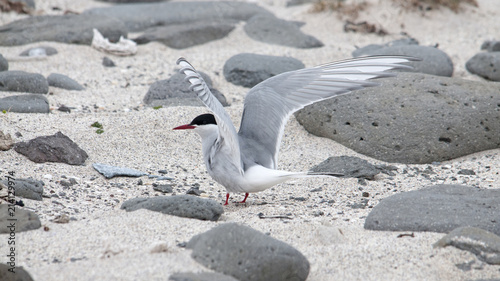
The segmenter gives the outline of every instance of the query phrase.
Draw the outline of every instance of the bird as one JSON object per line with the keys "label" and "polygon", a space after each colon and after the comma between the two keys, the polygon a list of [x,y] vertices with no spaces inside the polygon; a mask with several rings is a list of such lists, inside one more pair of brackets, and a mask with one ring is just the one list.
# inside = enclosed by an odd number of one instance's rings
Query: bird
{"label": "bird", "polygon": [[201,138],[203,159],[209,175],[227,190],[224,206],[228,204],[230,193],[245,193],[245,198],[239,203],[245,203],[250,193],[260,192],[280,183],[293,179],[314,176],[326,176],[322,174],[315,174],[308,172],[294,172],[278,170],[278,160],[279,148],[286,123],[292,113],[316,102],[347,94],[354,90],[380,85],[371,79],[396,76],[395,72],[386,72],[393,69],[411,69],[412,67],[404,63],[420,60],[414,57],[382,55],[353,58],[278,74],[263,81],[251,88],[245,97],[239,132],[235,128],[230,117],[221,104],[211,92],[203,78],[185,58],[181,57],[176,61],[180,72],[185,75],[185,80],[190,83],[190,88],[211,112],[196,116],[189,124],[178,126],[172,130],[194,130]]}

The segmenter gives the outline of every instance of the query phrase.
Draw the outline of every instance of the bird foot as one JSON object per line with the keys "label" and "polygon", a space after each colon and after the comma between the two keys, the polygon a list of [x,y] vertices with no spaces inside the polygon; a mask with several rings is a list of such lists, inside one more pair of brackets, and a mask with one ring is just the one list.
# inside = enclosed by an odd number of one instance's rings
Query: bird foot
{"label": "bird foot", "polygon": [[249,195],[249,193],[245,193],[245,197],[244,197],[243,201],[239,202],[240,203],[246,203],[246,200]]}
{"label": "bird foot", "polygon": [[[250,193],[245,193],[245,197],[244,197],[243,201],[239,202],[236,203],[246,203],[246,199],[248,198],[249,194]],[[226,195],[226,200],[224,204],[224,206],[228,205],[228,202],[230,194],[228,192]]]}

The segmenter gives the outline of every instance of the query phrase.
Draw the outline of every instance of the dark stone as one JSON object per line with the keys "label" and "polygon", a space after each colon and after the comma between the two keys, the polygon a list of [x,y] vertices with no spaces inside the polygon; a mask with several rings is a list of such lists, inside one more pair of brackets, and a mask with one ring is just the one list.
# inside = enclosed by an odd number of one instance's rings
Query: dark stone
{"label": "dark stone", "polygon": [[369,45],[359,48],[358,48],[352,52],[352,56],[355,57],[364,56],[368,56],[368,55],[377,51],[385,47],[383,46],[385,45],[373,44],[369,44]]}
{"label": "dark stone", "polygon": [[102,2],[119,3],[140,3],[157,2],[161,2],[166,0],[96,0]]}
{"label": "dark stone", "polygon": [[14,3],[21,3],[30,9],[35,9],[35,4],[34,0],[10,0],[7,2]]}
{"label": "dark stone", "polygon": [[114,67],[116,66],[114,62],[108,57],[104,57],[103,60],[102,64],[104,65],[102,66],[109,67]]}
{"label": "dark stone", "polygon": [[235,28],[235,24],[228,22],[202,22],[198,21],[194,22],[156,27],[151,28],[145,31],[145,33],[133,40],[139,44],[144,44],[153,41],[158,41],[172,48],[178,49],[182,49],[205,43],[223,38]]}
{"label": "dark stone", "polygon": [[[33,200],[42,201],[43,188],[44,184],[43,181],[34,180],[29,178],[27,179],[15,179],[13,182],[16,184],[12,186],[15,188],[15,196]],[[0,184],[3,184],[6,188],[8,185],[8,180],[1,180]]]}
{"label": "dark stone", "polygon": [[[176,73],[167,80],[161,80],[152,84],[149,89],[143,100],[145,104],[153,107],[160,106],[204,106],[195,93],[189,89],[191,85],[188,81],[185,81],[185,75],[180,73]],[[208,75],[200,71],[198,71],[207,84],[210,90],[223,106],[228,106],[226,99],[222,93],[212,87],[212,82]]]}
{"label": "dark stone", "polygon": [[76,15],[72,14],[55,16],[51,15],[34,16],[14,21],[6,25],[0,27],[0,46],[11,46],[22,45],[42,41],[50,41],[90,45],[93,37],[93,28],[97,29],[105,38],[109,38],[110,42],[115,42],[119,40],[120,36],[127,37],[127,29],[121,21],[107,16],[84,14]]}
{"label": "dark stone", "polygon": [[297,6],[297,5],[310,4],[315,2],[315,0],[288,0],[286,3],[286,7]]}
{"label": "dark stone", "polygon": [[488,231],[479,228],[471,227],[461,227],[456,229],[455,229],[435,243],[433,247],[440,247],[453,246],[457,248],[471,252],[478,256],[478,258],[490,264],[496,265],[500,265],[500,237]]}
{"label": "dark stone", "polygon": [[23,267],[15,266],[15,274],[8,270],[13,267],[12,266],[5,264],[0,263],[0,280],[5,281],[33,281],[32,277],[29,274]]}
{"label": "dark stone", "polygon": [[478,75],[486,79],[494,81],[500,81],[500,52],[483,52],[475,55],[470,59],[466,63],[466,69],[470,72],[474,74]]}
{"label": "dark stone", "polygon": [[410,62],[406,64],[413,67],[413,70],[403,69],[405,70],[396,70],[394,71],[417,72],[441,76],[451,77],[453,73],[453,64],[449,56],[445,53],[437,48],[412,44],[399,44],[397,43],[390,46],[378,48],[372,46],[362,52],[359,49],[352,53],[358,55],[402,55],[414,57],[422,59],[421,61]]}
{"label": "dark stone", "polygon": [[27,56],[31,57],[40,56],[49,56],[54,55],[58,53],[56,49],[52,47],[48,46],[38,46],[40,47],[31,48],[24,51],[20,53],[20,56]]}
{"label": "dark stone", "polygon": [[64,105],[62,105],[58,107],[57,110],[63,112],[71,113],[71,108]]}
{"label": "dark stone", "polygon": [[279,19],[271,15],[265,14],[257,14],[248,21],[244,27],[246,34],[251,38],[255,40],[267,43],[298,48],[315,48],[322,47],[324,44],[313,36],[304,34],[296,23]]}
{"label": "dark stone", "polygon": [[7,71],[9,67],[8,61],[0,54],[0,72],[5,71]]}
{"label": "dark stone", "polygon": [[249,227],[240,225],[233,223],[227,223],[218,226],[204,233],[199,234],[193,237],[188,243],[186,248],[193,249],[191,255],[196,261],[213,270],[232,276],[241,281],[254,280],[272,281],[289,280],[306,280],[309,273],[310,267],[308,260],[298,251],[290,245],[266,235]]}
{"label": "dark stone", "polygon": [[473,170],[469,169],[460,169],[462,170],[458,171],[458,174],[461,175],[476,175],[476,174]]}
{"label": "dark stone", "polygon": [[0,74],[0,91],[26,92],[28,93],[45,94],[49,92],[48,83],[44,76],[40,74],[24,72],[25,71],[2,71]]}
{"label": "dark stone", "polygon": [[230,82],[236,85],[240,85],[246,87],[252,87],[269,78],[284,72],[296,70],[304,68],[305,66],[302,62],[294,58],[243,53],[231,57],[225,64],[223,68],[224,77]]}
{"label": "dark stone", "polygon": [[145,209],[175,216],[205,220],[217,221],[223,212],[222,206],[218,203],[209,199],[203,199],[195,196],[185,195],[178,195],[174,196],[160,196],[149,198],[135,198],[125,201],[120,208],[129,211],[134,211],[140,209]]}
{"label": "dark stone", "polygon": [[64,180],[62,180],[59,182],[62,186],[69,187],[73,186],[74,185],[78,184],[78,183],[75,178],[70,178],[68,181]]}
{"label": "dark stone", "polygon": [[88,157],[87,153],[80,148],[68,137],[60,132],[57,132],[55,135],[38,137],[27,142],[16,143],[14,147],[15,151],[25,156],[32,161],[37,163],[52,162],[59,162],[74,165],[83,165],[85,161]]}
{"label": "dark stone", "polygon": [[199,187],[200,187],[199,184],[196,184],[192,186],[186,193],[186,194],[190,195],[201,196],[202,193],[205,193],[205,191],[200,190]]}
{"label": "dark stone", "polygon": [[370,44],[366,46],[359,48],[352,52],[352,57],[367,56],[372,54],[376,51],[380,49],[387,48],[385,47],[398,46],[419,45],[419,43],[416,39],[412,38],[401,38],[403,39],[398,39],[387,43],[382,45],[380,44]]}
{"label": "dark stone", "polygon": [[50,111],[49,103],[46,97],[41,95],[35,94],[30,95],[22,95],[8,96],[0,99],[0,111],[4,110],[8,112],[27,113],[49,113]]}
{"label": "dark stone", "polygon": [[297,112],[296,117],[309,133],[323,137],[327,137],[362,154],[388,162],[411,163],[422,164],[449,160],[481,151],[500,147],[500,97],[497,84],[491,83],[470,81],[458,78],[451,78],[412,73],[400,73],[397,77],[377,80],[382,86],[364,89],[345,95],[313,104]]}
{"label": "dark stone", "polygon": [[143,176],[148,174],[141,171],[129,168],[123,167],[119,167],[108,165],[97,163],[92,164],[92,165],[94,169],[103,175],[108,179],[118,176],[137,177]]}
{"label": "dark stone", "polygon": [[314,167],[309,171],[314,173],[337,174],[343,175],[342,177],[362,178],[370,180],[374,180],[375,176],[381,172],[381,168],[375,166],[363,159],[357,157],[347,156],[342,156],[338,157],[330,157],[324,161]]}
{"label": "dark stone", "polygon": [[230,276],[224,275],[224,274],[208,272],[194,273],[188,272],[184,272],[182,273],[178,273],[172,274],[169,278],[169,280],[174,281],[238,281],[238,280]]}
{"label": "dark stone", "polygon": [[158,191],[164,193],[172,193],[173,191],[172,186],[171,184],[157,185],[153,184],[153,190]]}
{"label": "dark stone", "polygon": [[126,4],[109,7],[97,8],[88,9],[84,14],[102,15],[116,18],[125,23],[129,31],[133,32],[142,31],[150,27],[157,26],[167,26],[173,24],[178,24],[189,23],[199,21],[221,21],[219,19],[241,21],[245,21],[257,14],[263,13],[270,14],[268,11],[252,3],[239,2],[233,1],[207,1],[199,2],[195,1],[191,2],[184,1],[180,2],[144,3],[138,4]]}
{"label": "dark stone", "polygon": [[365,221],[364,229],[390,231],[427,231],[447,233],[458,227],[468,226],[481,228],[500,235],[500,190],[487,190],[461,185],[436,185],[425,189],[401,193],[385,198],[370,212]]}
{"label": "dark stone", "polygon": [[61,88],[68,90],[75,90],[80,91],[85,89],[84,87],[79,84],[79,83],[65,75],[60,74],[56,73],[51,73],[47,78],[47,79],[49,86],[51,86]]}
{"label": "dark stone", "polygon": [[486,50],[489,52],[499,52],[500,50],[500,41],[485,41],[481,46],[481,50]]}
{"label": "dark stone", "polygon": [[[15,207],[15,211],[12,211],[12,207],[10,207],[6,204],[0,204],[0,234],[9,234],[13,231],[16,233],[37,229],[41,227],[41,223],[37,214],[31,211],[23,209],[18,206]],[[13,221],[8,219],[15,219],[15,229],[10,229],[9,226]],[[12,217],[11,214],[15,214]]]}

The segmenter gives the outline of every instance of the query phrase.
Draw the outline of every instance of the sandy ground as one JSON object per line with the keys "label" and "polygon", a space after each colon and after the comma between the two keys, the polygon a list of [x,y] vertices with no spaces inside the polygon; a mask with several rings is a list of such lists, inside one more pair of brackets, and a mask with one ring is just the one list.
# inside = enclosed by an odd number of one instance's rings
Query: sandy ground
{"label": "sandy ground", "polygon": [[[16,234],[17,265],[25,267],[36,280],[166,280],[171,273],[182,271],[208,271],[189,258],[189,251],[175,246],[221,223],[234,222],[245,224],[290,244],[303,253],[311,263],[310,280],[470,280],[500,277],[500,267],[482,263],[473,254],[453,248],[433,249],[432,245],[444,235],[437,233],[415,233],[415,237],[396,238],[400,233],[363,230],[364,219],[371,209],[353,209],[348,205],[362,201],[361,191],[369,192],[369,206],[373,207],[382,199],[394,194],[440,183],[468,184],[482,188],[498,188],[500,149],[483,152],[433,166],[437,174],[426,177],[411,171],[425,169],[428,165],[396,165],[399,169],[396,176],[381,175],[363,187],[356,179],[318,178],[292,181],[250,196],[247,205],[229,204],[220,222],[208,222],[175,217],[143,210],[127,213],[119,209],[123,201],[135,197],[161,195],[150,186],[155,180],[142,177],[145,185],[138,185],[136,178],[115,178],[107,181],[90,166],[95,162],[134,168],[154,174],[167,169],[176,194],[182,194],[197,182],[207,197],[223,203],[225,190],[208,176],[201,158],[201,145],[198,135],[170,130],[174,127],[186,123],[207,110],[200,107],[174,107],[155,110],[144,106],[142,100],[150,85],[157,80],[166,79],[175,72],[175,60],[183,55],[197,68],[209,74],[231,104],[227,109],[237,126],[246,89],[226,82],[222,75],[223,64],[233,55],[243,52],[296,57],[311,66],[349,57],[356,46],[386,42],[401,38],[400,32],[405,32],[425,45],[439,44],[439,48],[449,54],[455,65],[455,76],[475,80],[481,80],[465,71],[465,62],[477,52],[483,41],[494,39],[500,29],[500,0],[479,0],[479,8],[465,7],[466,13],[457,14],[445,9],[421,14],[402,12],[387,1],[378,1],[358,18],[382,25],[390,34],[383,37],[342,32],[343,21],[330,11],[311,15],[308,5],[284,9],[284,1],[257,1],[281,18],[306,22],[303,31],[322,40],[326,47],[306,50],[265,44],[249,39],[240,25],[225,39],[182,50],[175,50],[158,43],[139,46],[137,55],[130,57],[112,57],[118,67],[105,69],[101,62],[105,55],[89,47],[48,42],[15,47],[0,47],[0,53],[10,60],[10,69],[40,73],[46,76],[53,72],[68,75],[88,88],[80,92],[51,88],[48,97],[53,110],[62,104],[76,108],[69,114],[54,110],[51,114],[21,114],[11,113],[0,115],[0,130],[13,136],[17,131],[23,135],[15,141],[24,141],[62,131],[90,155],[84,167],[55,163],[35,164],[12,150],[0,153],[0,177],[13,170],[18,178],[32,177],[45,182],[45,194],[67,194],[61,198],[45,198],[43,202],[24,200],[27,209],[35,211],[48,231],[41,229]],[[352,155],[375,163],[384,163],[359,154],[330,140],[308,134],[292,117],[287,126],[281,147],[280,169],[295,171],[307,170],[330,156]],[[48,0],[36,5],[46,14],[58,14],[51,7],[79,11],[108,4],[92,1]],[[39,45],[53,46],[59,51],[58,55],[30,62],[15,60],[20,51]],[[289,215],[291,220],[259,219],[258,213],[269,215]],[[63,213],[73,218],[68,224],[58,224],[51,221]],[[59,184],[60,180],[73,177],[79,183],[67,189]],[[0,14],[0,24],[24,17],[12,14]],[[98,136],[90,125],[96,121],[104,125],[104,133]],[[7,235],[0,235],[0,253],[7,253]],[[460,169],[474,169],[476,176],[456,175]],[[473,262],[470,271],[461,270],[456,265]],[[306,197],[307,201],[295,201],[290,197]],[[241,200],[242,195],[234,194],[233,200]],[[0,91],[0,97],[14,94]],[[320,186],[322,192],[309,192]],[[5,254],[1,254],[0,261],[6,262]]]}

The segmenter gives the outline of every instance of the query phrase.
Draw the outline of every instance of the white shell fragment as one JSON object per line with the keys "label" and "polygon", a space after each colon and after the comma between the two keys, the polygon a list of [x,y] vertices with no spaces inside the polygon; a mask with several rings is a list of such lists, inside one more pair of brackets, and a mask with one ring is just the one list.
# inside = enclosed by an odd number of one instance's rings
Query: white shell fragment
{"label": "white shell fragment", "polygon": [[114,55],[123,56],[128,56],[135,55],[137,51],[137,44],[133,41],[129,39],[126,39],[121,36],[117,43],[111,43],[108,39],[103,37],[101,33],[97,29],[93,29],[94,36],[91,45],[94,48],[102,52],[109,53]]}

